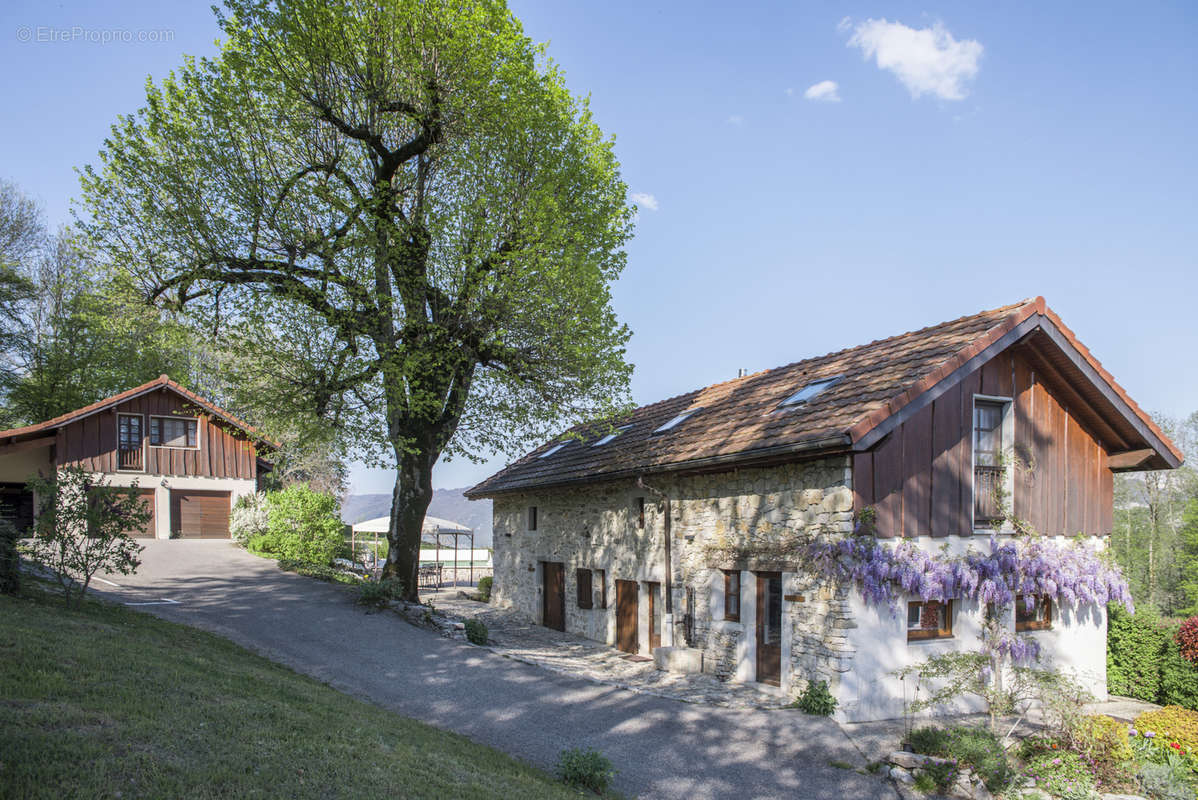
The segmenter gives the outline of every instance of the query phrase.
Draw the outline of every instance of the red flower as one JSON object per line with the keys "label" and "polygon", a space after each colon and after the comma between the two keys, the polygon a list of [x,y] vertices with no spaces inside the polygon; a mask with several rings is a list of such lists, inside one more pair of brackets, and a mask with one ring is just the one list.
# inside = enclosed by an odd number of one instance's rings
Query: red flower
{"label": "red flower", "polygon": [[1176,750],[1181,751],[1182,749],[1180,745],[1176,742],[1172,742],[1168,745]]}

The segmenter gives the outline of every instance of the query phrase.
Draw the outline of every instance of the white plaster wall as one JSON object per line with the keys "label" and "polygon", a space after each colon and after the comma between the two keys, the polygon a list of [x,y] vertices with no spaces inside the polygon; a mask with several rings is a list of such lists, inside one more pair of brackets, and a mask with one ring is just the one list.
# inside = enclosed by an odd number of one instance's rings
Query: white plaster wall
{"label": "white plaster wall", "polygon": [[143,473],[106,473],[102,475],[112,486],[137,486],[143,489],[153,488],[155,492],[155,539],[169,539],[171,535],[169,496],[171,490],[189,490],[222,491],[230,493],[230,507],[240,496],[256,493],[256,481],[248,479],[150,475]]}
{"label": "white plaster wall", "polygon": [[[850,597],[856,627],[847,632],[856,653],[853,669],[844,675],[836,694],[839,703],[835,718],[848,722],[898,718],[904,716],[904,699],[915,700],[914,677],[903,681],[891,675],[894,671],[946,652],[978,650],[982,648],[982,607],[975,601],[954,601],[953,638],[908,642],[906,631],[906,603],[910,598],[902,598],[896,612],[866,604],[859,592],[852,590]],[[1019,634],[1037,640],[1042,648],[1039,666],[1056,668],[1070,674],[1099,699],[1106,700],[1106,612],[1102,606],[1075,607],[1054,602],[1052,629]],[[927,552],[938,552],[947,545],[949,555],[960,555],[970,547],[984,552],[989,550],[989,536],[976,536],[971,539],[921,537],[914,542]],[[969,698],[939,713],[972,712],[984,710],[980,702]],[[1002,625],[1014,632],[1014,610],[1009,608]],[[1100,548],[1103,542],[1095,536],[1092,541]]]}

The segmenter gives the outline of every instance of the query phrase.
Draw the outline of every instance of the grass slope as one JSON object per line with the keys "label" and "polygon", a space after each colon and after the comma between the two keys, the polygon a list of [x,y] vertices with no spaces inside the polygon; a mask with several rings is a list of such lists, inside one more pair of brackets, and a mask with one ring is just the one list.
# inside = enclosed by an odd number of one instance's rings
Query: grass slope
{"label": "grass slope", "polygon": [[359,701],[253,654],[221,638],[128,609],[91,602],[71,611],[33,589],[23,598],[0,597],[0,796],[17,798],[244,797],[499,797],[540,798],[579,797],[544,773],[488,747]]}

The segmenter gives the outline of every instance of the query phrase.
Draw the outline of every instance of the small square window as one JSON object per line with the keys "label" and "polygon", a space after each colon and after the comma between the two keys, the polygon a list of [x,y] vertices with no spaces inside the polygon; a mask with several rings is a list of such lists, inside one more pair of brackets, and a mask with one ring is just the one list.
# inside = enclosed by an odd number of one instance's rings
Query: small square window
{"label": "small square window", "polygon": [[733,570],[724,570],[724,619],[727,621],[740,622],[740,572]]}
{"label": "small square window", "polygon": [[527,530],[532,531],[536,531],[537,529],[538,518],[537,507],[535,506],[529,506],[527,516]]}
{"label": "small square window", "polygon": [[907,637],[908,641],[913,641],[953,637],[952,626],[953,603],[950,599],[946,601],[908,602]]}
{"label": "small square window", "polygon": [[576,572],[577,594],[577,604],[580,609],[591,609],[593,606],[593,596],[592,573],[591,569],[578,569]]}
{"label": "small square window", "polygon": [[1015,631],[1047,630],[1052,628],[1052,600],[1046,595],[1017,595],[1015,603]]}

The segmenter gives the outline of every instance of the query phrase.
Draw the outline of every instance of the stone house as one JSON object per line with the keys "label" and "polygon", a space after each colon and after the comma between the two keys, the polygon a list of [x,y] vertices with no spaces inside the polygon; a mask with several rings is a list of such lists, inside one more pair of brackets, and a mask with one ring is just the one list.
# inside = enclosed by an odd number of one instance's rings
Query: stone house
{"label": "stone house", "polygon": [[[975,602],[909,603],[897,613],[866,604],[856,590],[804,572],[792,555],[796,535],[849,536],[857,519],[868,516],[879,539],[904,538],[929,551],[962,552],[1014,534],[1012,517],[1051,537],[1081,534],[1100,544],[1113,528],[1113,472],[1177,467],[1182,455],[1040,298],[746,376],[636,409],[612,426],[579,426],[518,460],[466,494],[494,499],[494,601],[548,625],[657,659],[664,668],[702,670],[730,680],[757,681],[794,696],[811,680],[828,680],[843,720],[889,719],[903,714],[903,686],[890,673],[944,649],[977,649],[983,613]],[[1003,623],[1037,638],[1047,662],[1071,670],[1098,697],[1105,697],[1105,609],[1036,599],[1034,610],[1014,612]]]}
{"label": "stone house", "polygon": [[35,496],[25,483],[36,474],[47,476],[64,467],[79,466],[118,486],[136,486],[152,517],[145,528],[132,534],[141,538],[229,538],[230,507],[239,496],[256,492],[262,476],[273,467],[265,456],[278,448],[251,426],[164,376],[58,417],[22,428],[0,431],[0,516],[24,531],[34,523]]}

